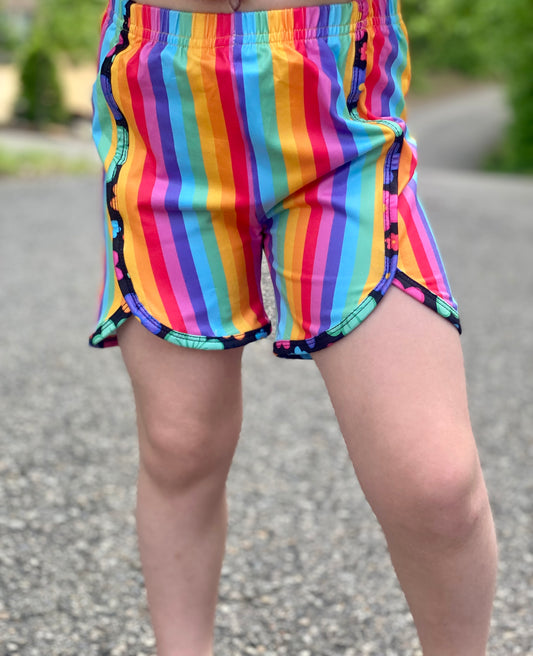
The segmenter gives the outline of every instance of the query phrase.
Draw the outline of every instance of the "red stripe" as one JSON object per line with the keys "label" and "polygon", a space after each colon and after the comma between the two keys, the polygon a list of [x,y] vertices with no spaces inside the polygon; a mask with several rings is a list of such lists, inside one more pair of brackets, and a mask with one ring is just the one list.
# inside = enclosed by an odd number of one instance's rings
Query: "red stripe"
{"label": "red stripe", "polygon": [[[319,71],[315,62],[307,54],[304,41],[295,39],[295,48],[303,54],[303,103],[305,111],[306,129],[309,136],[314,157],[315,169],[315,181],[331,170],[329,152],[320,118],[320,113],[317,101],[319,90]],[[318,225],[322,212],[318,199],[318,185],[314,184],[310,190],[305,193],[306,204],[311,208],[303,254],[301,291],[302,315],[302,326],[305,331],[305,337],[311,337],[309,330],[312,323],[311,282],[313,276],[318,235]],[[298,25],[295,19],[295,29],[305,25]]]}
{"label": "red stripe", "polygon": [[410,204],[402,193],[398,199],[398,209],[399,213],[403,219],[407,233],[408,239],[411,245],[417,264],[426,283],[434,279],[434,273],[426,254],[425,249],[419,235],[412,213],[412,209]]}
{"label": "red stripe", "polygon": [[[226,54],[227,50],[219,48],[216,52],[215,70],[217,79],[217,85],[220,95],[220,101],[227,133],[227,141],[230,147],[230,157],[234,183],[235,195],[236,222],[240,240],[244,247],[243,252],[245,260],[246,279],[251,281],[256,279],[256,273],[253,250],[250,246],[253,240],[250,217],[253,212],[253,191],[250,186],[247,164],[248,155],[243,131],[234,73],[233,63]],[[261,300],[249,286],[247,303],[253,310],[258,317],[264,317],[264,312]],[[220,14],[217,18],[217,36],[223,37],[229,33],[228,25],[233,19],[232,14]]]}
{"label": "red stripe", "polygon": [[[380,81],[380,75],[381,69],[380,62],[381,52],[384,46],[385,40],[385,34],[386,30],[369,27],[368,44],[372,43],[372,60],[367,62],[367,69],[365,81],[366,92],[365,103],[368,118],[371,119],[381,118],[381,107],[375,108],[371,107],[375,88]],[[377,109],[377,113],[373,113],[373,109]],[[366,51],[370,55],[370,48]]]}
{"label": "red stripe", "polygon": [[312,56],[308,56],[304,45],[302,41],[296,41],[296,48],[304,55],[303,64],[303,100],[305,112],[306,127],[313,151],[315,164],[316,180],[331,170],[329,152],[320,118],[320,112],[317,100],[319,97],[319,66],[313,61]]}
{"label": "red stripe", "polygon": [[302,327],[305,332],[305,338],[312,337],[310,330],[312,322],[313,309],[311,302],[312,281],[313,277],[320,221],[322,216],[322,209],[318,201],[318,185],[313,185],[312,189],[305,193],[306,204],[311,208],[307,229],[303,253],[301,284],[302,304]]}
{"label": "red stripe", "polygon": [[[152,206],[152,193],[156,178],[156,160],[151,148],[147,147],[138,194],[137,203],[145,242],[156,284],[162,303],[169,318],[169,323],[174,329],[182,332],[186,331],[185,321],[176,301],[162,251]],[[142,96],[142,91],[138,82],[139,77],[138,73],[140,57],[140,49],[138,49],[127,64],[127,78],[129,82],[133,116],[135,117],[136,128],[145,144],[149,144],[147,125]]]}

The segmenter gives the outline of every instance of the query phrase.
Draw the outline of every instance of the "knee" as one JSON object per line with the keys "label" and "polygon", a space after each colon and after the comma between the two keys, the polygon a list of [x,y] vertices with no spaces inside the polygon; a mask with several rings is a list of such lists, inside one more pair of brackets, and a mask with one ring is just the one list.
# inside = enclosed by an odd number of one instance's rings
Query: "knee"
{"label": "knee", "polygon": [[434,481],[434,486],[429,490],[423,490],[419,500],[419,510],[418,530],[422,530],[430,539],[435,539],[447,543],[451,546],[465,542],[476,530],[481,520],[486,514],[488,510],[488,501],[486,491],[481,472],[478,467],[471,471],[456,465],[451,467]]}
{"label": "knee", "polygon": [[489,503],[485,486],[477,456],[459,461],[443,461],[414,475],[406,483],[404,490],[397,504],[392,522],[396,529],[415,537],[423,543],[438,543],[445,546],[454,547],[466,542],[474,533],[484,518],[490,515]]}
{"label": "knee", "polygon": [[241,414],[236,411],[212,416],[207,411],[201,415],[189,416],[185,413],[178,422],[171,422],[163,418],[154,418],[148,423],[139,423],[140,453],[140,464],[145,473],[160,487],[177,491],[189,488],[209,480],[224,486],[239,434],[241,423]]}

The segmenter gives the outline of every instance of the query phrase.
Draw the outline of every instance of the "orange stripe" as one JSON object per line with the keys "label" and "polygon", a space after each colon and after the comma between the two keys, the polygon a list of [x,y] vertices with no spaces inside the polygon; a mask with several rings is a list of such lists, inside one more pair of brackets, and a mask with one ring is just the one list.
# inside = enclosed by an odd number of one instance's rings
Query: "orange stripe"
{"label": "orange stripe", "polygon": [[131,58],[131,47],[125,51],[129,56],[121,57],[114,71],[114,84],[122,112],[129,126],[129,142],[128,155],[120,174],[118,183],[126,186],[118,195],[126,206],[120,210],[128,218],[124,222],[125,256],[129,273],[134,281],[135,289],[137,295],[150,314],[157,316],[159,320],[168,324],[169,318],[162,301],[161,295],[157,286],[144,234],[144,230],[138,204],[139,191],[143,177],[143,171],[146,161],[146,147],[135,126],[136,122],[131,100],[132,96],[127,84],[127,65]]}
{"label": "orange stripe", "polygon": [[[249,291],[246,282],[246,263],[242,245],[236,225],[237,219],[235,208],[235,184],[230,164],[231,158],[225,121],[218,87],[210,72],[214,70],[215,63],[210,61],[216,58],[217,49],[203,46],[202,51],[190,48],[187,68],[197,116],[203,160],[208,182],[207,208],[213,212],[215,235],[221,256],[233,317],[233,322],[239,332],[245,332],[257,327],[257,319],[249,312],[250,304]],[[204,64],[199,66],[192,58],[199,56]],[[198,14],[195,19],[205,21],[205,16]],[[199,67],[202,72],[201,76],[193,74]]]}
{"label": "orange stripe", "polygon": [[302,284],[300,273],[303,269],[303,258],[309,221],[311,213],[311,208],[305,204],[305,199],[302,191],[301,208],[294,211],[290,216],[290,220],[285,233],[285,269],[291,272],[292,276],[286,279],[288,300],[291,314],[294,319],[291,334],[291,339],[300,339],[304,337],[301,333],[301,327],[303,322],[302,301]]}
{"label": "orange stripe", "polygon": [[379,126],[383,133],[389,137],[384,144],[380,155],[375,167],[375,187],[374,198],[375,202],[374,213],[375,218],[374,222],[370,263],[368,276],[363,289],[359,302],[361,302],[379,282],[383,276],[384,270],[384,254],[385,250],[384,239],[384,214],[386,210],[384,202],[384,170],[386,157],[394,137],[390,129],[385,126]]}

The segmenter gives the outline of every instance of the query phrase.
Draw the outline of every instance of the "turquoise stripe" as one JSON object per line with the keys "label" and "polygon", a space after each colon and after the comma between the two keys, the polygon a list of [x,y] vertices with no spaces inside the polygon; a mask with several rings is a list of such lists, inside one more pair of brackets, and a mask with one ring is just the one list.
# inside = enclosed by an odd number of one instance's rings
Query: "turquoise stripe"
{"label": "turquoise stripe", "polygon": [[[108,106],[101,88],[100,75],[99,72],[93,87],[93,108],[94,108],[92,129],[94,142],[100,158],[104,164],[110,153],[114,126]],[[104,191],[103,200],[103,233],[105,253],[105,262],[104,281],[100,305],[98,323],[107,317],[112,308],[114,297],[114,286],[115,278],[112,237],[109,233],[109,217],[107,209],[107,200]],[[115,21],[110,21],[102,40],[99,56],[99,71],[108,53],[116,43],[119,36],[120,30]]]}
{"label": "turquoise stripe", "polygon": [[[108,107],[101,89],[100,76],[99,72],[97,78],[93,86],[92,97],[94,110],[93,117],[93,138],[100,158],[104,162],[110,150],[112,141],[113,123],[110,116]],[[106,30],[102,41],[99,56],[99,71],[108,53],[117,42],[120,32],[120,30],[115,21],[111,21]]]}
{"label": "turquoise stripe", "polygon": [[[169,95],[170,118],[174,146],[179,164],[180,174],[185,183],[181,186],[178,204],[183,215],[185,231],[190,244],[197,243],[197,233],[201,232],[204,249],[191,249],[192,258],[201,287],[204,291],[210,324],[216,334],[229,334],[237,330],[232,323],[230,329],[224,324],[220,312],[221,298],[227,298],[228,292],[217,245],[211,227],[211,217],[207,215],[206,210],[208,185],[201,157],[201,150],[199,132],[194,111],[193,93],[186,75],[187,53],[185,49],[177,48],[173,45],[167,45],[161,56],[173,59],[173,66],[162,66],[162,70],[166,89]],[[213,303],[209,290],[216,290],[217,302]],[[209,223],[209,230],[202,230],[202,223]],[[184,108],[188,109],[188,114],[184,114]],[[206,253],[211,253],[210,259]],[[203,208],[203,212],[197,212]]]}
{"label": "turquoise stripe", "polygon": [[98,322],[106,318],[111,310],[114,297],[114,284],[115,276],[113,255],[112,238],[109,236],[107,227],[109,222],[109,217],[107,211],[107,202],[104,192],[103,199],[103,215],[105,220],[104,231],[105,262],[106,264],[104,275],[104,281]]}
{"label": "turquoise stripe", "polygon": [[[247,71],[244,80],[245,103],[247,107],[258,107],[257,116],[249,112],[248,119],[248,125],[257,169],[256,174],[260,192],[261,203],[267,212],[279,199],[286,196],[288,192],[288,186],[286,170],[278,129],[275,99],[275,85],[274,80],[271,49],[265,44],[251,44],[242,46],[243,67]],[[258,64],[258,51],[261,47],[261,69]]]}
{"label": "turquoise stripe", "polygon": [[336,99],[336,110],[338,116],[348,119],[349,116],[346,99],[344,92],[344,76],[347,68],[352,67],[353,62],[348,60],[348,55],[350,51],[351,44],[354,37],[346,38],[346,34],[342,39],[337,35],[332,35],[328,37],[328,45],[335,56],[337,68],[337,84],[339,93]]}
{"label": "turquoise stripe", "polygon": [[288,312],[287,290],[283,274],[284,264],[284,249],[286,228],[289,211],[285,209],[280,208],[279,212],[271,229],[272,241],[272,250],[274,259],[273,263],[275,272],[280,272],[275,278],[278,291],[281,301],[279,311],[277,332],[276,330],[277,339],[285,340],[290,338],[293,322]]}
{"label": "turquoise stripe", "polygon": [[[360,221],[346,220],[343,245],[333,300],[332,312],[337,312],[331,316],[331,325],[335,325],[344,319],[345,313],[352,311],[360,295],[360,290],[357,290],[357,298],[354,302],[354,292],[353,288],[354,278],[353,271],[355,258],[354,253],[359,247],[359,235]],[[351,163],[347,184],[347,195],[345,201],[346,217],[359,217],[363,206],[363,191],[361,171],[363,163],[358,159]]]}
{"label": "turquoise stripe", "polygon": [[402,27],[399,22],[394,21],[389,27],[390,36],[391,40],[396,38],[398,51],[395,59],[391,67],[389,76],[394,80],[394,91],[390,100],[390,115],[396,117],[400,117],[405,108],[405,100],[401,83],[401,77],[407,65],[407,41],[404,37]]}
{"label": "turquoise stripe", "polygon": [[[360,190],[372,189],[376,190],[375,194],[360,193],[358,231],[358,239],[353,266],[353,274],[349,286],[352,296],[355,289],[359,297],[368,278],[374,246],[374,234],[375,220],[381,220],[381,235],[383,240],[383,219],[381,214],[378,219],[374,218],[376,213],[375,204],[376,194],[382,196],[382,192],[377,188],[375,159],[372,155],[370,165],[366,167],[367,157],[358,160],[358,167],[357,172],[360,177]],[[358,299],[351,298],[351,306],[344,305],[345,313],[349,313],[353,310],[354,304]]]}

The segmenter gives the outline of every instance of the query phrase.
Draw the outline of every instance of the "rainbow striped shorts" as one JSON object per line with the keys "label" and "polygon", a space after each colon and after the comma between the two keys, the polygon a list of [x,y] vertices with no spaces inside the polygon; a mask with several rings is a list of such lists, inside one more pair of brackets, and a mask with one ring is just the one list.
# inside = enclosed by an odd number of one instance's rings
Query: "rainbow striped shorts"
{"label": "rainbow striped shorts", "polygon": [[393,284],[459,327],[458,313],[435,241],[417,193],[416,145],[405,124],[405,97],[410,77],[407,37],[396,0],[358,0],[353,3],[229,14],[191,13],[157,8],[124,0],[111,0],[103,20],[99,72],[94,88],[94,138],[104,166],[105,272],[98,323],[89,343],[94,346],[116,345],[116,327],[133,315],[152,333],[178,345],[202,349],[222,349],[240,346],[268,335],[272,326],[264,308],[261,286],[263,260],[268,264],[277,310],[277,329],[273,352],[282,357],[306,358],[350,332],[369,315]]}

